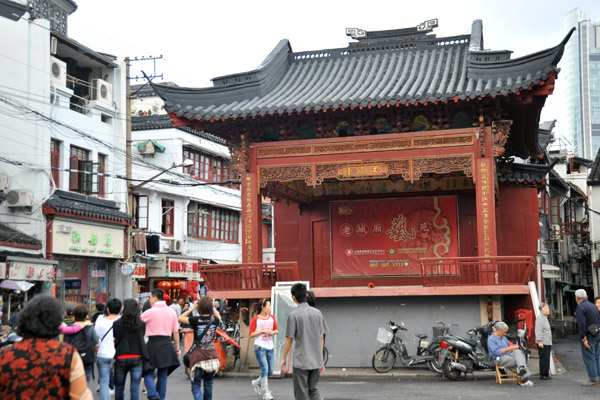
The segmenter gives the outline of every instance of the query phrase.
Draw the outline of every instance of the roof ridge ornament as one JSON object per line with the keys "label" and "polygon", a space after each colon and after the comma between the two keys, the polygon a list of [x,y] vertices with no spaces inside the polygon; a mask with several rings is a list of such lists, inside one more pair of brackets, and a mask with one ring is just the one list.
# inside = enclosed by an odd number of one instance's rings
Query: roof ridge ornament
{"label": "roof ridge ornament", "polygon": [[346,34],[347,36],[351,36],[353,39],[364,38],[367,36],[366,31],[362,29],[358,28],[346,28]]}
{"label": "roof ridge ornament", "polygon": [[427,20],[420,24],[416,27],[418,32],[425,31],[430,31],[434,28],[438,27],[438,20],[436,17],[435,19]]}
{"label": "roof ridge ornament", "polygon": [[410,38],[415,39],[426,37],[428,33],[432,32],[434,28],[438,27],[438,18],[427,20],[413,27],[388,30],[372,31],[368,31],[358,28],[346,28],[346,35],[351,37],[356,40],[369,42],[385,40],[410,39]]}

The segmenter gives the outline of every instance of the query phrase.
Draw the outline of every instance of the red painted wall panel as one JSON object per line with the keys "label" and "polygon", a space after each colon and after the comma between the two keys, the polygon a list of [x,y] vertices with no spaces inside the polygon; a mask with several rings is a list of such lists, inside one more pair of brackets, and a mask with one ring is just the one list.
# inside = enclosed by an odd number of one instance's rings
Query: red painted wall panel
{"label": "red painted wall panel", "polygon": [[[420,279],[410,278],[354,278],[332,279],[330,260],[323,252],[330,248],[326,234],[329,217],[329,202],[322,202],[302,206],[300,211],[297,205],[279,201],[274,203],[275,238],[276,256],[278,261],[298,261],[300,279],[310,281],[313,287],[367,286],[371,282],[379,286],[420,284]],[[536,188],[510,187],[500,187],[500,207],[496,207],[498,255],[536,255],[539,229]],[[459,224],[460,256],[477,256],[476,208],[475,194],[471,192],[457,195]],[[315,240],[320,241],[320,246],[315,246]],[[312,247],[318,247],[318,252],[314,252]]]}

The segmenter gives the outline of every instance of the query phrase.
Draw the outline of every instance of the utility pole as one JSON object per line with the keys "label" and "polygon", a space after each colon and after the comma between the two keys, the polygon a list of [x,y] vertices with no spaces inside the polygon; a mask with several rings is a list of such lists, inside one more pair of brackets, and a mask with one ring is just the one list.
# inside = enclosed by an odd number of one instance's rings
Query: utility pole
{"label": "utility pole", "polygon": [[[131,99],[130,76],[130,64],[129,57],[125,57],[126,71],[126,147],[125,151],[126,157],[126,174],[127,196],[127,211],[132,217],[134,216],[133,207],[133,194],[131,189],[132,169],[132,151],[131,128]],[[132,227],[130,224],[127,229],[127,261],[132,261],[133,244]],[[134,286],[132,281],[131,285],[132,293],[132,297],[137,296],[137,290],[134,290]]]}

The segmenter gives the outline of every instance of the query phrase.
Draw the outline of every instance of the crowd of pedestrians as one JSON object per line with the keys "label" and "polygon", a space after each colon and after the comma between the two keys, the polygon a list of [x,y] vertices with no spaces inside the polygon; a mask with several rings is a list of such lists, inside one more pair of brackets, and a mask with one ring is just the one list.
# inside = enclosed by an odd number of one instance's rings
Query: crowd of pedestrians
{"label": "crowd of pedestrians", "polygon": [[[191,326],[194,336],[194,344],[188,353],[191,390],[194,400],[212,400],[214,374],[219,370],[219,359],[214,342],[224,307],[208,296],[192,302],[183,300],[168,306],[162,289],[154,289],[147,304],[142,309],[135,299],[111,299],[105,304],[96,304],[97,312],[92,315],[86,305],[80,304],[62,313],[60,303],[54,298],[42,295],[36,296],[11,320],[22,341],[0,349],[0,399],[66,398],[87,400],[93,398],[90,389],[95,366],[98,372],[98,387],[100,400],[124,399],[127,375],[130,380],[130,399],[139,399],[141,384],[145,382],[148,400],[166,399],[168,375],[180,366],[180,325]],[[293,353],[293,392],[296,400],[322,400],[318,386],[320,375],[324,370],[323,349],[327,325],[322,313],[314,307],[314,294],[307,291],[305,284],[297,283],[291,287],[292,298],[298,307],[288,315],[285,325],[285,339],[281,362],[281,371],[286,371]],[[274,353],[274,336],[280,332],[271,308],[271,299],[261,299],[255,306],[255,317],[250,321],[249,337],[254,340],[254,351],[260,370],[260,376],[250,382],[255,390],[264,400],[273,400],[268,380],[273,373]],[[576,315],[583,359],[589,379],[583,386],[600,386],[600,296],[590,303],[584,289],[574,292],[577,303]],[[489,352],[501,366],[516,367],[524,386],[533,385],[524,355],[506,340],[507,325],[500,321],[496,323],[494,334],[488,340]],[[549,321],[550,307],[543,302],[534,327],[539,353],[540,380],[549,380],[552,334]]]}

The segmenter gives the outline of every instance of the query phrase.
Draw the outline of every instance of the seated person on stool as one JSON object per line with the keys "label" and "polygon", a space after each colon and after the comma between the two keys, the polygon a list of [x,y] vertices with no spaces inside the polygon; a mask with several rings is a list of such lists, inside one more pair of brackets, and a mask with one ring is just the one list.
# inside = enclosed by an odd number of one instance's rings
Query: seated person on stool
{"label": "seated person on stool", "polygon": [[521,379],[521,386],[534,386],[533,382],[528,380],[528,378],[531,374],[526,364],[526,358],[522,351],[520,350],[518,345],[511,345],[506,337],[505,337],[508,330],[507,324],[501,321],[495,323],[494,332],[488,339],[488,348],[490,355],[495,361],[498,366],[510,368],[517,367],[517,372]]}

